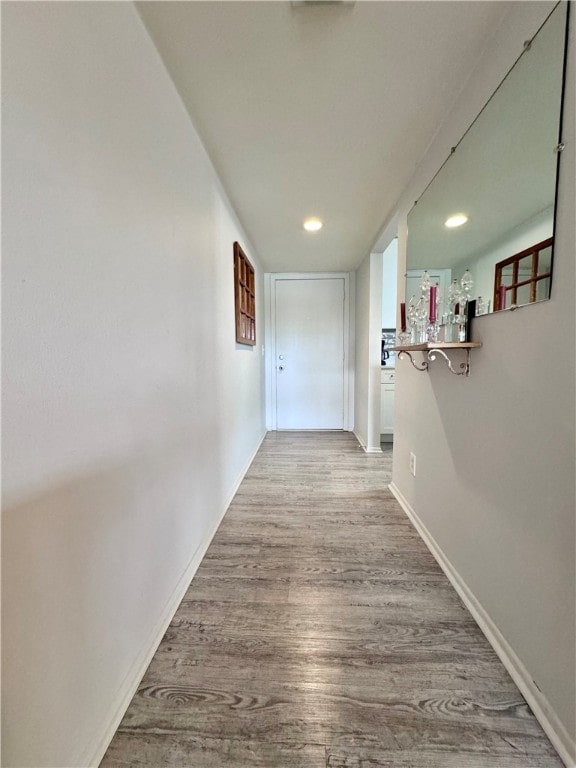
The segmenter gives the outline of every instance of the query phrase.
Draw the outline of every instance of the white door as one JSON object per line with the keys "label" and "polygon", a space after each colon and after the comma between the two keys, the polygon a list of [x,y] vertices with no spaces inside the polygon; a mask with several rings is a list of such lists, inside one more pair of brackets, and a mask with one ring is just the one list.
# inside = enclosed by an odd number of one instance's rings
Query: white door
{"label": "white door", "polygon": [[276,279],[275,284],[275,300],[276,336],[275,340],[276,406],[276,429],[344,429],[344,278],[335,278],[291,279]]}

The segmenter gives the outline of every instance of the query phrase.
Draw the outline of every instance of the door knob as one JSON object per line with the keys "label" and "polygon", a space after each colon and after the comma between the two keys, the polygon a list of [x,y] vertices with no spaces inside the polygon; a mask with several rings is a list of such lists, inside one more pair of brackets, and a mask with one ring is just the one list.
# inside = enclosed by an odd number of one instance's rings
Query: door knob
{"label": "door knob", "polygon": [[284,366],[283,365],[279,365],[278,368],[279,371],[283,371],[284,370]]}

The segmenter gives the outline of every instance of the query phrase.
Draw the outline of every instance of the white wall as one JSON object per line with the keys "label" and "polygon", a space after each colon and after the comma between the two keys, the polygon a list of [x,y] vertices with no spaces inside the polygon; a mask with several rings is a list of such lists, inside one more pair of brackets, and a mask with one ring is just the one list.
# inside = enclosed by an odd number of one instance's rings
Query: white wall
{"label": "white wall", "polygon": [[262,273],[223,193],[211,165],[132,3],[11,3],[3,6],[4,380],[3,639],[3,766],[83,766],[97,761],[165,625],[263,435],[263,369],[260,348],[238,347],[234,340],[232,244],[238,238],[257,269],[258,316],[262,318]]}
{"label": "white wall", "polygon": [[[574,135],[574,56],[569,61],[564,140],[558,206],[552,300],[511,313],[499,313],[476,320],[474,337],[485,346],[473,354],[471,378],[456,377],[437,361],[429,374],[417,372],[406,361],[398,363],[393,488],[433,540],[508,656],[508,661],[516,664],[516,676],[568,765],[576,759],[575,658],[575,388]],[[403,196],[395,215],[405,220],[407,211],[522,48],[523,41],[531,37],[552,5],[518,2],[510,12]],[[409,474],[409,451],[417,455],[417,478]],[[400,266],[405,258],[405,244],[402,239],[399,250]],[[571,44],[574,51],[574,23]]]}
{"label": "white wall", "polygon": [[363,447],[368,452],[380,452],[380,382],[381,360],[382,253],[372,253],[365,259],[356,272],[355,311],[355,376],[354,399],[354,433]]}

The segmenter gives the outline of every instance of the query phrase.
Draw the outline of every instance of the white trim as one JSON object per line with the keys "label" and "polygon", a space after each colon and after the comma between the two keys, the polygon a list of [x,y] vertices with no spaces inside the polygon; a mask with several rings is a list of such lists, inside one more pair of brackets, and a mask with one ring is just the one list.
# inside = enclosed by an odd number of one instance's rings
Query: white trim
{"label": "white trim", "polygon": [[356,431],[352,430],[355,437],[365,453],[372,454],[382,453],[381,448],[377,447],[367,447],[366,443]]}
{"label": "white trim", "polygon": [[429,531],[395,484],[391,483],[389,488],[410,520],[482,631],[524,697],[561,759],[568,768],[576,768],[576,744],[543,693],[538,689],[531,675],[490,616],[444,553]]}
{"label": "white trim", "polygon": [[353,431],[355,426],[354,422],[355,406],[355,366],[356,344],[356,271],[350,273],[349,280],[349,299],[348,303],[349,321],[349,338],[348,357],[347,362],[348,368],[347,372],[349,385],[348,396],[348,418],[344,428],[348,431]]}
{"label": "white trim", "polygon": [[381,343],[382,323],[383,255],[379,253],[371,253],[369,259],[369,306],[368,329],[368,384],[367,423],[366,427],[368,448],[367,452],[381,452],[380,445],[381,411]]}
{"label": "white trim", "polygon": [[353,359],[351,355],[351,313],[350,311],[351,299],[350,273],[343,273],[344,281],[343,333],[343,429],[347,431],[350,427],[350,411],[349,407],[351,384],[350,366]]}
{"label": "white trim", "polygon": [[269,431],[275,429],[276,398],[275,387],[273,387],[275,354],[272,355],[274,335],[271,330],[275,327],[275,318],[273,318],[272,299],[272,282],[270,273],[265,273],[264,278],[265,327],[265,358],[264,362],[265,376],[265,389],[266,427]]}
{"label": "white trim", "polygon": [[351,314],[352,290],[354,284],[349,272],[307,272],[303,273],[266,273],[265,278],[265,301],[267,325],[266,359],[267,393],[266,414],[267,430],[277,430],[276,415],[277,411],[276,388],[276,349],[275,344],[276,332],[276,315],[275,310],[276,282],[281,280],[344,279],[344,297],[343,320],[344,329],[343,346],[344,359],[343,364],[343,431],[351,431],[353,426],[353,400],[354,372],[352,364],[353,358],[353,315]]}
{"label": "white trim", "polygon": [[115,695],[110,715],[107,722],[93,741],[82,753],[81,757],[72,761],[73,765],[98,768],[145,673],[189,586],[244,477],[255,457],[266,435],[265,431],[237,479],[217,519],[202,543],[197,548],[177,583],[160,618],[144,643]]}

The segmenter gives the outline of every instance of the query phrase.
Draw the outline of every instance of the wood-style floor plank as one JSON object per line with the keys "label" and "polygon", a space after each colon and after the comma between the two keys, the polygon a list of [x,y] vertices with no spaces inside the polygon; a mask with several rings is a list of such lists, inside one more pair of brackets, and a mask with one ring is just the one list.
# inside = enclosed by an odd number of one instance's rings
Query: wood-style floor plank
{"label": "wood-style floor plank", "polygon": [[367,456],[350,433],[269,433],[258,453],[181,604],[101,764],[101,768],[176,766],[183,768],[440,768],[561,768],[561,762],[503,666],[387,488],[391,469],[391,453]]}

